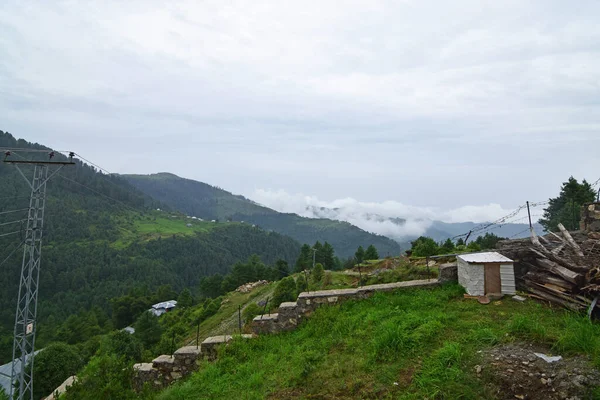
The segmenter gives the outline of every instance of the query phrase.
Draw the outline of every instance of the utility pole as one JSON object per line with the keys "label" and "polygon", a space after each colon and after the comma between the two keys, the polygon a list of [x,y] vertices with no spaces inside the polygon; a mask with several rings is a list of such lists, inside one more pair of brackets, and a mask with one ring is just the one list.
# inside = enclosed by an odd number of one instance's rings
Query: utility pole
{"label": "utility pole", "polygon": [[533,232],[533,227],[531,217],[530,206],[529,201],[526,202],[528,215],[529,222],[530,232]]}
{"label": "utility pole", "polygon": [[313,247],[312,249],[313,251],[313,264],[312,266],[314,271],[316,256],[317,249]]}
{"label": "utility pole", "polygon": [[[33,400],[33,370],[35,346],[35,339],[37,328],[36,317],[37,311],[42,239],[46,194],[46,183],[66,165],[74,165],[73,159],[74,153],[69,153],[69,161],[51,161],[54,156],[54,152],[49,152],[49,161],[11,160],[11,151],[6,151],[4,163],[13,164],[31,189],[30,201],[27,219],[27,228],[24,243],[24,248],[18,294],[14,328],[13,357],[11,372],[11,385],[9,397],[14,400],[14,383],[18,382],[17,400],[29,399]],[[33,176],[30,180],[23,172],[20,165],[33,165]],[[51,165],[59,166],[49,175],[49,169]],[[31,367],[29,372],[25,369],[29,361]],[[21,362],[17,367],[16,359]]]}

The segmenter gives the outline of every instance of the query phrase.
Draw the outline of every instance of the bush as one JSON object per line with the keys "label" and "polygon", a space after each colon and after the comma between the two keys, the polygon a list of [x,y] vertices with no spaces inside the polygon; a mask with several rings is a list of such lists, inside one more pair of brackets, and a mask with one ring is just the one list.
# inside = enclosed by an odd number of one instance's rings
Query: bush
{"label": "bush", "polygon": [[147,311],[142,314],[138,319],[134,325],[135,331],[134,335],[143,343],[146,348],[150,347],[155,344],[159,342],[161,338],[162,330],[157,317],[151,313]]}
{"label": "bush", "polygon": [[82,366],[82,360],[74,347],[63,343],[56,343],[48,346],[35,356],[33,371],[36,381],[34,386],[33,397],[38,399],[48,395],[66,380],[70,376],[75,375]]}
{"label": "bush", "polygon": [[323,286],[330,286],[332,283],[333,282],[332,275],[330,272],[326,272],[324,278],[323,282]]}
{"label": "bush", "polygon": [[324,273],[324,269],[322,264],[321,263],[317,263],[313,269],[311,278],[314,283],[320,283],[323,277]]}
{"label": "bush", "polygon": [[135,399],[137,397],[131,388],[131,381],[133,373],[133,362],[127,362],[123,357],[119,357],[115,355],[100,355],[92,358],[92,359],[78,376],[78,380],[68,389],[64,397],[66,400],[77,399],[98,400],[109,399],[116,400]]}
{"label": "bush", "polygon": [[302,274],[297,278],[296,283],[296,293],[299,293],[297,294],[304,292],[308,289],[308,284],[306,279],[304,275]]}
{"label": "bush", "polygon": [[100,354],[115,355],[123,357],[127,360],[131,360],[139,363],[142,359],[143,348],[142,344],[135,336],[123,331],[118,331],[110,334],[105,337],[100,347]]}
{"label": "bush", "polygon": [[244,321],[246,324],[250,323],[253,319],[255,317],[261,314],[262,312],[262,308],[257,304],[253,302],[253,303],[249,304],[243,311],[242,313],[242,317]]}
{"label": "bush", "polygon": [[293,277],[288,277],[281,280],[276,287],[273,295],[272,304],[276,307],[280,305],[281,303],[289,301],[294,301],[296,298],[296,284]]}

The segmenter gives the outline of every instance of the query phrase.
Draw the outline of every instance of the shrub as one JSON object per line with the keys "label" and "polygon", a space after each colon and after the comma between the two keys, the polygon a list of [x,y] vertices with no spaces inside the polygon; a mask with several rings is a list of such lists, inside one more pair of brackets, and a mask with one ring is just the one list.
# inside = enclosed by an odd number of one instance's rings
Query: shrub
{"label": "shrub", "polygon": [[48,346],[42,351],[35,356],[33,372],[37,382],[34,386],[33,397],[38,399],[48,395],[61,384],[70,376],[75,375],[82,365],[82,360],[75,348],[64,343],[56,343]]}
{"label": "shrub", "polygon": [[301,275],[297,278],[296,283],[296,293],[299,293],[297,294],[304,292],[308,289],[308,286],[307,281],[304,275]]}
{"label": "shrub", "polygon": [[324,274],[324,269],[322,264],[321,263],[317,263],[314,268],[312,272],[312,281],[315,283],[320,283],[323,278]]}
{"label": "shrub", "polygon": [[123,331],[118,331],[110,334],[105,337],[100,347],[100,353],[109,355],[113,354],[125,358],[126,360],[130,360],[140,362],[142,358],[143,347],[140,341],[135,336]]}
{"label": "shrub", "polygon": [[332,279],[332,275],[330,272],[326,272],[324,277],[323,284],[325,286],[329,286],[331,285],[333,280]]}
{"label": "shrub", "polygon": [[159,342],[161,338],[162,330],[157,317],[151,313],[147,311],[145,312],[139,317],[134,326],[135,330],[135,336],[143,343],[145,347],[150,347],[155,344]]}
{"label": "shrub", "polygon": [[283,302],[294,301],[296,297],[296,283],[292,277],[288,277],[281,280],[276,287],[273,296],[272,303],[275,307],[279,306]]}
{"label": "shrub", "polygon": [[253,318],[262,313],[262,311],[261,307],[257,304],[253,302],[253,303],[249,304],[243,311],[242,313],[242,317],[244,321],[246,324],[250,323],[253,319]]}

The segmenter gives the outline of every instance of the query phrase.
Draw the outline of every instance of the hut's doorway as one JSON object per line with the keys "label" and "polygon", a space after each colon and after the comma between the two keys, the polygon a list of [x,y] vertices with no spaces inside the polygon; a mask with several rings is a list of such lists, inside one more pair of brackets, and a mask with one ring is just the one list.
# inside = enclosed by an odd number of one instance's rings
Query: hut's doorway
{"label": "hut's doorway", "polygon": [[485,280],[485,294],[498,293],[499,295],[502,291],[501,285],[500,266],[499,264],[484,264]]}

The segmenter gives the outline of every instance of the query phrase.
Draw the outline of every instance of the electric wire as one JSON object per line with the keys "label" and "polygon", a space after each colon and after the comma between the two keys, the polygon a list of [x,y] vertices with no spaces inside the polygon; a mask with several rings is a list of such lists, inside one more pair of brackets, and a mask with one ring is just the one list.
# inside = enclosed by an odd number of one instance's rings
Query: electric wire
{"label": "electric wire", "polygon": [[86,185],[69,178],[59,173],[59,174],[56,175],[66,180],[83,187],[107,199],[114,201],[131,210],[138,212],[139,210],[136,209],[128,205],[122,201],[111,197],[92,188]]}
{"label": "electric wire", "polygon": [[3,234],[0,234],[0,237],[3,237],[8,236],[14,234],[18,234],[22,232],[20,231],[16,231],[12,232]]}
{"label": "electric wire", "polygon": [[30,209],[28,208],[24,208],[26,209],[13,210],[0,212],[0,215],[12,213],[18,212],[27,211]]}
{"label": "electric wire", "polygon": [[23,219],[21,220],[17,220],[9,222],[1,223],[0,222],[0,226],[4,226],[18,223],[23,223],[21,222],[27,221]]}
{"label": "electric wire", "polygon": [[26,241],[27,240],[23,240],[16,248],[12,250],[10,254],[0,263],[0,269],[14,254]]}

